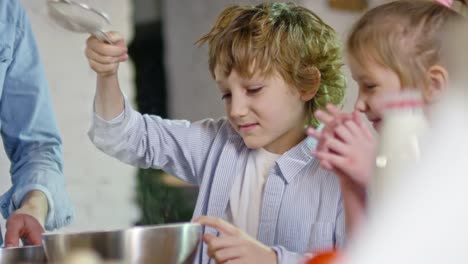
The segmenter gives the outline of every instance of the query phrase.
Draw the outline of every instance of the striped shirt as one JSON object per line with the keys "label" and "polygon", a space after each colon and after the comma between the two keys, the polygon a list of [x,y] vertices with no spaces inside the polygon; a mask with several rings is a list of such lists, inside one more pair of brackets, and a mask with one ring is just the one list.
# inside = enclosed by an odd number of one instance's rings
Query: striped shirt
{"label": "striped shirt", "polygon": [[[126,163],[143,168],[154,168],[161,169],[185,181],[199,186],[199,193],[193,217],[205,215],[226,219],[227,208],[232,186],[236,177],[244,172],[250,150],[224,117],[218,120],[207,119],[191,123],[184,120],[168,120],[152,115],[143,115],[133,110],[126,98],[124,112],[112,121],[105,121],[95,115],[89,134],[91,140],[102,151]],[[275,250],[278,256],[278,263],[298,263],[305,253],[313,253],[341,246],[344,241],[344,216],[338,180],[336,176],[319,167],[319,162],[309,155],[316,143],[313,139],[307,138],[277,159],[265,183],[257,239]],[[198,263],[210,263],[209,258],[206,253],[206,245],[200,245]],[[206,226],[202,232],[216,235],[217,231]]]}

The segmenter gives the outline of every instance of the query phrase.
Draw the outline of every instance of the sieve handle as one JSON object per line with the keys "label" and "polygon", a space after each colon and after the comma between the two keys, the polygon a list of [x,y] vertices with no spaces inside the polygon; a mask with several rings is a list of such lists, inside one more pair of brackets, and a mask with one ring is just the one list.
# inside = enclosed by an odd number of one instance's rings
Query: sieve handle
{"label": "sieve handle", "polygon": [[102,30],[99,30],[93,33],[93,35],[101,41],[104,42],[108,43],[112,45],[114,44],[112,40],[108,34]]}

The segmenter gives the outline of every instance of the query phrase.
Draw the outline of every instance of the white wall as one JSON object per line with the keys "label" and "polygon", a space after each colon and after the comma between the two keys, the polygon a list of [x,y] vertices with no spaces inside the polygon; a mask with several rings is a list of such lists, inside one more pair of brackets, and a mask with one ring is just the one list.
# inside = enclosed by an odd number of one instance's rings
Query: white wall
{"label": "white wall", "polygon": [[[86,35],[67,32],[53,23],[47,16],[46,0],[21,0],[30,17],[37,40],[49,82],[54,108],[64,143],[63,147],[65,166],[66,187],[70,195],[75,208],[75,221],[66,230],[110,229],[128,226],[138,217],[138,211],[133,202],[135,186],[135,169],[116,160],[110,158],[98,151],[90,142],[87,136],[87,131],[90,125],[92,104],[95,84],[95,74],[90,70],[84,55]],[[130,0],[79,0],[107,12],[110,16],[113,23],[110,28],[121,32],[130,39]],[[124,91],[132,98],[133,85],[130,64],[122,64],[120,71],[120,78]],[[1,150],[0,165],[0,186],[2,193],[10,185],[8,172],[9,164]]]}

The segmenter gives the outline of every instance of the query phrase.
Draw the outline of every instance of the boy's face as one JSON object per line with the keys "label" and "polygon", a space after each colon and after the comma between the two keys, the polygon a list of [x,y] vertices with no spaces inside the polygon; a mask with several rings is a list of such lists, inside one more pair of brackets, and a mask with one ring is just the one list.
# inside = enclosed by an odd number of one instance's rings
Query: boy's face
{"label": "boy's face", "polygon": [[263,147],[270,152],[281,154],[288,150],[300,142],[305,136],[304,130],[305,110],[305,103],[297,89],[288,85],[282,77],[276,72],[267,77],[256,74],[251,78],[243,78],[233,69],[229,76],[225,76],[217,67],[215,70],[216,82],[221,92],[224,103],[225,110],[230,123],[235,130],[243,139],[247,147],[254,149]]}
{"label": "boy's face", "polygon": [[[378,132],[382,124],[383,112],[383,100],[385,96],[390,93],[396,93],[402,90],[401,82],[397,74],[390,69],[370,60],[360,64],[355,59],[350,56],[348,60],[353,79],[358,83],[359,89],[358,98],[355,105],[355,109],[366,115],[367,119],[371,122],[373,126]],[[366,67],[361,66],[366,64]]]}

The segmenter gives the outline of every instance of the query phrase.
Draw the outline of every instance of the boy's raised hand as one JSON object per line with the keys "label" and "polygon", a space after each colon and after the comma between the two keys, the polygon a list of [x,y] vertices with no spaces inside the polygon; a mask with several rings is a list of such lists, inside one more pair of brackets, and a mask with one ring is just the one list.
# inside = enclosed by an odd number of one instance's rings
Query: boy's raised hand
{"label": "boy's raised hand", "polygon": [[87,40],[87,45],[85,50],[85,54],[88,59],[90,67],[101,77],[106,77],[116,75],[118,68],[119,63],[128,60],[127,48],[123,37],[119,33],[115,32],[108,32],[108,34],[112,40],[113,44],[106,43],[99,40],[94,36],[90,36]]}
{"label": "boy's raised hand", "polygon": [[220,233],[219,237],[214,236],[206,233],[203,238],[208,247],[208,255],[218,264],[222,264],[226,263],[233,264],[247,263],[266,264],[273,264],[277,263],[277,259],[276,252],[271,248],[264,245],[233,225],[219,218],[205,216],[201,216],[193,221],[213,228]]}

